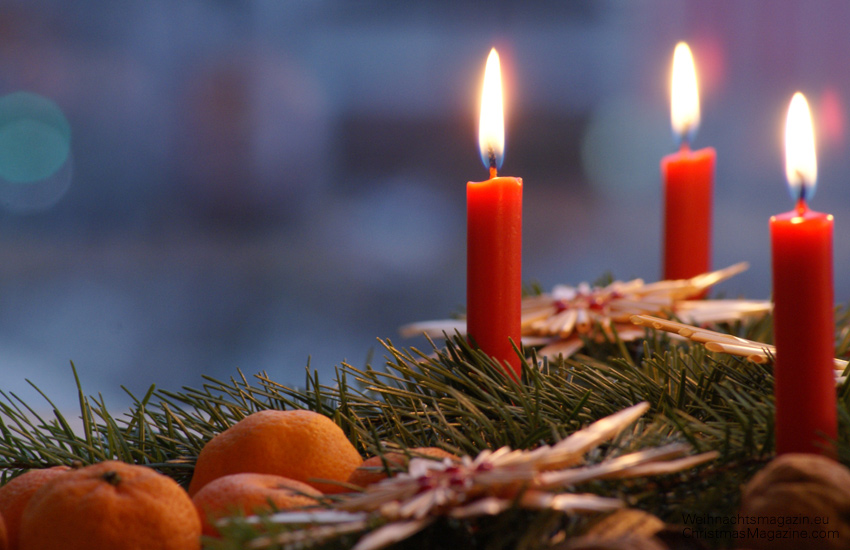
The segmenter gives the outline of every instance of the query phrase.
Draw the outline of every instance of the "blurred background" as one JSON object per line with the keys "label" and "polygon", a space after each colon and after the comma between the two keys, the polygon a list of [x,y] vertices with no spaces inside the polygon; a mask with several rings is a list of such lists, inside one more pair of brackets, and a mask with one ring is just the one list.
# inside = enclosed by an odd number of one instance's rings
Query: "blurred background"
{"label": "blurred background", "polygon": [[835,215],[836,301],[850,302],[850,276],[843,271],[850,255],[850,157],[847,153],[847,106],[850,101],[850,4],[843,0],[666,1],[546,0],[533,3],[432,1],[396,2],[329,0],[4,0],[0,9],[0,389],[39,402],[29,379],[64,408],[74,408],[76,398],[69,361],[76,363],[86,393],[101,394],[114,407],[129,403],[120,386],[142,395],[150,383],[171,389],[202,384],[201,374],[220,377],[266,370],[279,382],[301,386],[308,361],[329,383],[336,364],[380,362],[384,352],[376,338],[390,338],[397,346],[422,345],[396,336],[400,324],[449,316],[465,302],[465,183],[488,177],[477,152],[478,102],[485,58],[492,45],[500,50],[505,78],[507,149],[501,174],[524,177],[524,279],[547,287],[613,277],[660,278],[660,158],[675,149],[669,121],[669,74],[675,42],[686,39],[694,52],[702,97],[702,125],[692,146],[716,148],[714,267],[746,260],[752,268],[717,289],[727,296],[766,299],[770,292],[768,217],[793,207],[784,181],[783,130],[788,101],[797,89],[808,95],[815,119],[820,175],[812,207]]}

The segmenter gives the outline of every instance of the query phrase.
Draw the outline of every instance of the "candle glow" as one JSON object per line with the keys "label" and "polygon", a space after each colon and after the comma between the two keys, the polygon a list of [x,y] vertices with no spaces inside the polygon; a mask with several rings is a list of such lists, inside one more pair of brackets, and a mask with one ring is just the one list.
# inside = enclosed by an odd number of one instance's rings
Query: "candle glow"
{"label": "candle glow", "polygon": [[506,368],[506,373],[518,381],[521,375],[521,362],[513,346],[521,346],[521,314],[522,283],[521,276],[522,224],[522,179],[517,177],[498,177],[497,170],[501,165],[504,149],[504,123],[501,78],[498,53],[492,48],[486,64],[479,123],[479,147],[482,160],[489,171],[489,180],[467,183],[467,331],[472,343]]}
{"label": "candle glow", "polygon": [[836,457],[834,442],[837,438],[837,407],[834,372],[835,330],[832,241],[834,220],[832,215],[809,210],[806,200],[812,197],[817,177],[817,168],[812,120],[805,97],[798,92],[793,97],[788,110],[785,133],[786,175],[790,192],[796,203],[793,210],[770,217],[774,314],[773,319],[775,354],[774,374],[776,454],[793,453],[818,453]]}
{"label": "candle glow", "polygon": [[490,52],[486,63],[483,87],[481,97],[481,104],[479,122],[479,148],[482,161],[487,168],[494,169],[501,168],[503,159],[505,138],[504,129],[503,95],[502,90],[500,62],[498,52],[493,48]]}
{"label": "candle glow", "polygon": [[675,48],[674,53],[671,84],[671,116],[673,132],[678,141],[689,142],[693,140],[700,122],[700,107],[696,73],[692,54],[690,49],[686,43],[680,41]]}
{"label": "candle glow", "polygon": [[680,150],[661,159],[661,169],[663,184],[664,208],[663,231],[663,279],[687,279],[711,270],[711,244],[714,168],[716,153],[711,147],[695,150],[690,149],[700,121],[700,109],[695,68],[690,49],[684,42],[680,42],[674,50],[671,86],[671,118],[674,137]]}
{"label": "candle glow", "polygon": [[796,92],[792,98],[787,115],[785,133],[785,168],[787,181],[792,198],[796,201],[805,201],[811,199],[815,191],[817,176],[817,165],[813,125],[808,104],[805,97],[802,93]]}

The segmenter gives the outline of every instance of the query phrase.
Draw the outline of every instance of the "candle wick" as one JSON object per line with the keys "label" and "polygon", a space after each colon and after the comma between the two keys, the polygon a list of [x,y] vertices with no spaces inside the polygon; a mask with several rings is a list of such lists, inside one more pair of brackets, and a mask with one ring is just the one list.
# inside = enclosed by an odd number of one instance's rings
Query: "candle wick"
{"label": "candle wick", "polygon": [[798,196],[796,206],[797,213],[801,215],[805,212],[807,208],[806,203],[807,198],[808,186],[806,183],[804,175],[798,170],[794,172],[801,183],[798,190]]}
{"label": "candle wick", "polygon": [[497,174],[497,163],[495,151],[491,147],[488,152],[489,167],[490,175],[490,179],[496,178]]}
{"label": "candle wick", "polygon": [[675,136],[676,143],[679,145],[680,149],[685,151],[690,150],[690,141],[692,140],[694,133],[694,125],[689,124],[680,132],[674,132]]}

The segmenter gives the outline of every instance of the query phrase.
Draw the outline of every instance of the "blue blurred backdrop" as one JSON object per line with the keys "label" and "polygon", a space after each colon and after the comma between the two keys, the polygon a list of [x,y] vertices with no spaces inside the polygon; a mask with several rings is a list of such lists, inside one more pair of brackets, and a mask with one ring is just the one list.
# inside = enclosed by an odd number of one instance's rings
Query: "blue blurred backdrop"
{"label": "blue blurred backdrop", "polygon": [[674,149],[669,120],[669,74],[674,44],[685,39],[694,51],[702,96],[702,124],[693,146],[717,148],[714,265],[719,268],[746,259],[752,268],[719,288],[726,295],[765,299],[770,293],[768,217],[792,207],[784,182],[783,127],[788,101],[796,89],[807,94],[814,113],[820,166],[819,189],[810,206],[835,214],[836,301],[849,302],[850,213],[847,108],[850,97],[850,4],[843,0],[674,1],[548,0],[533,3],[403,2],[328,0],[3,0],[0,16],[0,387],[36,402],[28,378],[68,409],[76,402],[69,361],[76,363],[86,392],[100,393],[115,407],[128,403],[119,385],[141,394],[152,381],[170,389],[201,383],[201,373],[219,377],[265,370],[282,383],[301,385],[308,360],[327,380],[342,360],[362,367],[371,353],[383,355],[377,336],[408,345],[395,335],[404,322],[446,317],[465,301],[465,182],[487,178],[477,150],[477,106],[485,58],[491,46],[499,47],[505,76],[507,149],[502,174],[525,178],[524,278],[545,286],[594,280],[605,274],[654,280],[660,276],[660,158]]}

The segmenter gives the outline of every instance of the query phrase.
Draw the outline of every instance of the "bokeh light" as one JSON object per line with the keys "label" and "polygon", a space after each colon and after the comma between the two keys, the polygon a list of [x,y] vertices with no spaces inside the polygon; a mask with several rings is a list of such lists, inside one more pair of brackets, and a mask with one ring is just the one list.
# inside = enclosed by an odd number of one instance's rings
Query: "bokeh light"
{"label": "bokeh light", "polygon": [[22,211],[43,210],[55,204],[67,191],[71,184],[72,165],[70,141],[71,137],[70,125],[62,111],[53,101],[43,96],[28,92],[16,92],[0,97],[0,202],[11,210]]}
{"label": "bokeh light", "polygon": [[57,172],[67,160],[70,152],[70,125],[59,107],[52,100],[36,94],[25,92],[17,92],[0,97],[0,176],[11,183],[30,183],[48,178]]}

